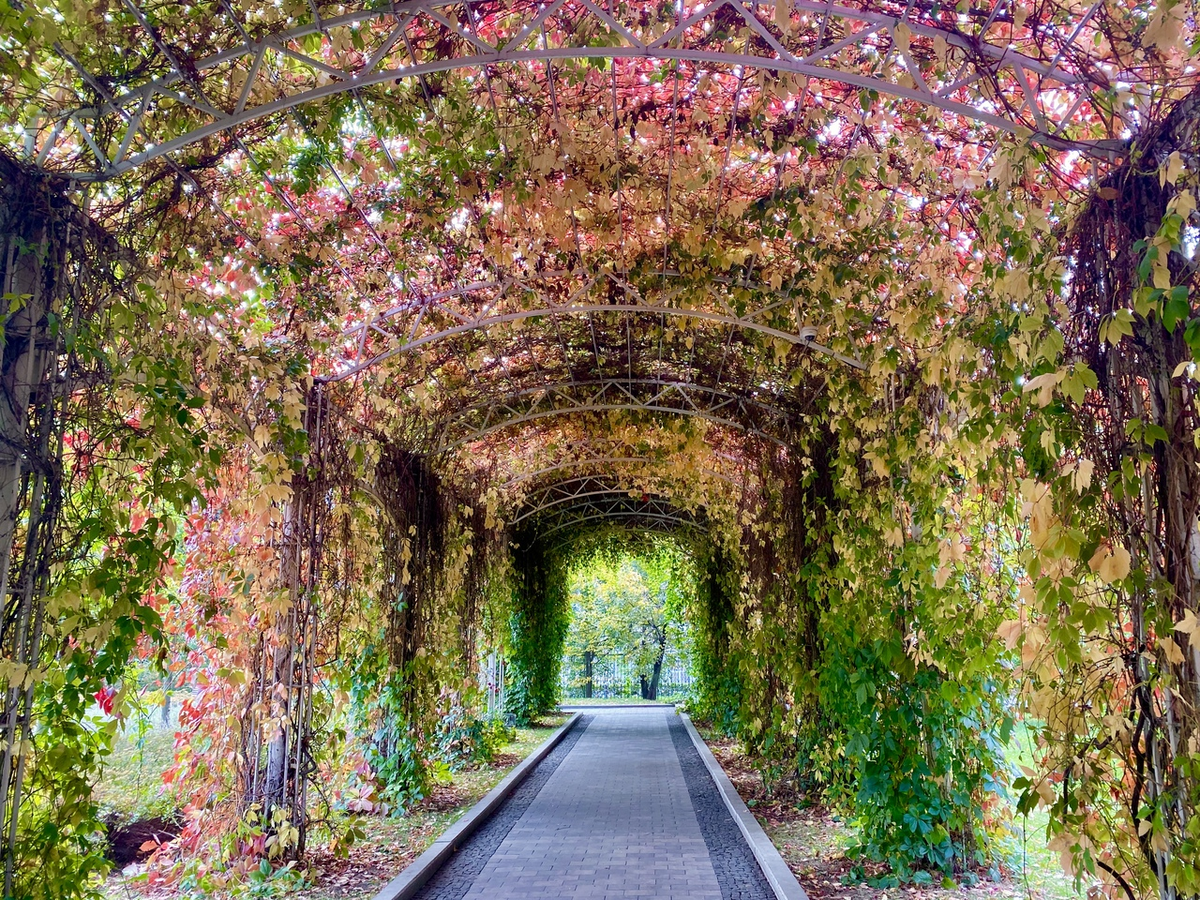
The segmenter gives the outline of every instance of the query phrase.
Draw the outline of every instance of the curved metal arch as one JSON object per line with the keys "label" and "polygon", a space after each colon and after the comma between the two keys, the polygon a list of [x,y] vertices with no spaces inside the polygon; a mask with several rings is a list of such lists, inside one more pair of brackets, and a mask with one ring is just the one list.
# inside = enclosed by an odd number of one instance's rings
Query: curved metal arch
{"label": "curved metal arch", "polygon": [[[671,533],[677,530],[700,530],[701,524],[685,517],[659,514],[624,514],[618,513],[599,513],[558,524],[542,533],[546,537],[558,534],[570,528],[582,526],[592,522],[604,520],[619,520],[630,519],[637,523],[650,522],[657,523],[658,527],[639,526],[648,530]],[[560,542],[559,547],[564,545]]]}
{"label": "curved metal arch", "polygon": [[583,497],[573,505],[547,511],[544,515],[530,518],[543,530],[578,521],[582,518],[589,520],[601,516],[634,516],[641,515],[666,517],[695,522],[699,518],[697,513],[682,509],[665,496],[655,495],[644,500],[620,493],[612,493],[593,497]]}
{"label": "curved metal arch", "polygon": [[[672,534],[678,530],[701,530],[701,524],[678,516],[642,515],[605,514],[601,512],[593,516],[588,516],[569,522],[564,522],[541,533],[548,538],[553,535],[561,534],[570,528],[585,526],[590,522],[597,522],[607,520],[618,521],[627,519],[633,521],[638,529],[663,534]],[[566,541],[559,541],[553,550],[559,550],[566,545]]]}
{"label": "curved metal arch", "polygon": [[[132,89],[97,108],[74,110],[58,118],[35,158],[42,165],[70,126],[80,132],[93,154],[96,170],[72,176],[81,181],[107,179],[217,134],[312,101],[402,78],[413,78],[454,69],[572,58],[687,60],[706,64],[787,72],[871,90],[931,106],[1012,133],[1031,132],[1030,139],[1058,149],[1072,149],[1109,159],[1119,154],[1126,143],[1109,141],[1073,142],[1057,135],[1093,90],[1102,87],[1057,67],[1083,28],[1081,22],[1049,63],[950,29],[895,16],[816,0],[793,0],[792,7],[828,22],[831,17],[866,25],[845,39],[800,56],[789,50],[743,0],[714,0],[654,40],[644,42],[595,2],[579,0],[578,24],[592,18],[619,41],[611,46],[546,46],[543,27],[549,18],[564,13],[565,0],[508,12],[525,17],[514,35],[496,47],[439,12],[458,5],[456,0],[412,0],[320,20],[254,41],[246,32],[240,45],[196,61],[184,73],[173,53],[158,49],[173,71]],[[354,70],[341,70],[294,48],[298,40],[371,21],[393,23],[385,43]],[[727,7],[770,48],[772,56],[675,46],[690,28]],[[132,153],[133,136],[142,132],[146,117],[160,99],[183,104],[209,117],[209,122]],[[904,40],[897,41],[895,31],[902,25],[913,38],[942,41],[964,54],[963,64],[949,85],[932,88]],[[406,60],[397,59],[396,47],[406,38],[409,24],[419,19],[456,38],[471,52],[430,61],[418,61],[409,49]],[[877,40],[881,32],[889,38],[892,79],[819,65],[847,47]],[[976,85],[1002,71],[1010,75],[1019,116],[1029,109],[1033,127],[952,97],[969,88],[986,100]],[[235,69],[245,78],[234,109],[217,109],[202,96],[192,97],[193,79],[219,67]],[[313,78],[292,94],[276,82],[269,101],[254,103],[268,52],[309,68]],[[1029,82],[1030,74],[1079,95],[1061,121],[1053,121],[1039,105]],[[93,135],[115,132],[120,138],[115,156],[109,160]],[[572,37],[586,29],[571,28]],[[96,73],[80,73],[94,81]]]}
{"label": "curved metal arch", "polygon": [[[659,463],[664,461],[651,457],[597,457],[593,456],[561,461],[549,466],[511,478],[499,485],[503,490],[536,479],[542,476],[567,469],[571,469],[591,465],[631,465]],[[741,486],[742,482],[716,470],[707,468],[699,470],[704,474],[711,476],[734,486]]]}
{"label": "curved metal arch", "polygon": [[[579,404],[582,400],[568,392],[582,389],[598,389],[583,403],[602,399],[607,395],[639,402],[635,395],[638,388],[652,388],[650,402],[676,394],[695,409],[720,410],[732,405],[740,409],[747,407],[784,423],[795,422],[796,415],[771,404],[733,391],[689,381],[654,377],[641,378],[601,378],[560,381],[556,383],[530,387],[498,396],[434,420],[434,425],[446,430],[471,416],[482,414],[486,425],[492,413],[498,410],[504,414],[523,415],[537,410],[543,400],[559,398]],[[698,407],[689,396],[693,393],[710,398],[708,407]],[[519,406],[520,401],[531,397],[536,398],[530,407]]]}
{"label": "curved metal arch", "polygon": [[[531,503],[527,501],[522,504],[518,515],[509,521],[510,525],[515,525],[531,517],[566,503],[597,497],[619,497],[637,499],[632,495],[638,492],[638,488],[623,488],[615,484],[604,485],[603,476],[581,476],[546,487],[540,491],[541,496]],[[570,491],[568,486],[578,484],[587,487],[593,484],[599,485],[596,490]],[[669,498],[670,494],[656,492],[651,495],[656,499]],[[554,497],[545,496],[563,490],[569,491]],[[728,484],[737,485],[730,479]]]}
{"label": "curved metal arch", "polygon": [[[814,340],[815,329],[803,325],[796,334],[761,324],[750,319],[706,310],[655,305],[622,303],[618,304],[577,304],[544,307],[491,316],[483,316],[450,328],[417,337],[400,338],[400,343],[324,379],[328,381],[343,381],[396,355],[476,330],[486,330],[496,326],[537,318],[619,312],[699,319],[730,327],[752,331],[774,339],[816,350],[860,371],[867,368],[866,364],[857,358],[847,356]],[[398,337],[379,327],[381,317],[348,330],[345,335],[361,334],[364,330],[372,330],[393,341]],[[439,310],[454,315],[444,308]]]}
{"label": "curved metal arch", "polygon": [[785,448],[789,445],[780,438],[734,420],[691,410],[670,407],[641,405],[629,403],[616,403],[582,407],[551,409],[495,423],[474,433],[438,446],[429,455],[446,453],[505,429],[530,422],[563,415],[591,412],[629,411],[663,413],[697,418],[755,436]]}
{"label": "curved metal arch", "polygon": [[510,520],[508,524],[515,526],[528,519],[565,504],[571,504],[578,500],[590,500],[594,498],[608,498],[622,496],[629,497],[629,492],[613,488],[605,490],[588,491],[573,495],[561,497],[523,512],[516,517]]}

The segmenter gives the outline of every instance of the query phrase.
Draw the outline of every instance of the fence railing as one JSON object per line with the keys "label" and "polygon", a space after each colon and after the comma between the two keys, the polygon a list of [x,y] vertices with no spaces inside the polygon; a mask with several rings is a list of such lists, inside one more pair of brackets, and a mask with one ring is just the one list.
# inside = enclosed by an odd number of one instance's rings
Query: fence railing
{"label": "fence railing", "polygon": [[[624,660],[595,660],[592,669],[592,699],[605,699],[641,698],[640,674],[635,666]],[[693,680],[687,666],[681,662],[673,662],[664,665],[660,678],[658,698],[674,697],[687,693],[692,686]],[[568,658],[563,661],[561,680],[563,697],[569,699],[579,699],[586,696],[585,685],[584,664],[581,659]]]}

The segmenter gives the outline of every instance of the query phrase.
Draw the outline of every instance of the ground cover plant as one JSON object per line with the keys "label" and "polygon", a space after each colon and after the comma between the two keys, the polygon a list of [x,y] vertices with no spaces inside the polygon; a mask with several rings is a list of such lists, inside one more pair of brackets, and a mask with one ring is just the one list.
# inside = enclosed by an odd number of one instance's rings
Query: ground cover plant
{"label": "ground cover plant", "polygon": [[1012,816],[1011,804],[1006,804],[1008,816],[998,818],[991,838],[996,848],[986,864],[952,878],[927,877],[903,885],[887,867],[858,856],[854,850],[861,840],[846,810],[834,810],[823,804],[819,795],[808,794],[794,783],[774,781],[738,748],[736,740],[721,735],[702,725],[700,730],[714,755],[810,897],[820,900],[876,900],[897,895],[954,900],[984,900],[988,898],[1042,898],[1046,900],[1075,900],[1086,896],[1093,882],[1079,883],[1062,869],[1058,854],[1046,848],[1048,817],[1043,809],[1028,815]]}
{"label": "ground cover plant", "polygon": [[[245,885],[236,883],[227,890],[197,891],[195,896],[288,896],[303,900],[332,900],[336,898],[369,898],[394,877],[564,723],[566,716],[551,714],[528,728],[512,730],[510,737],[492,758],[461,769],[445,780],[431,786],[429,794],[400,815],[381,815],[375,811],[348,812],[341,830],[352,829],[356,839],[344,844],[327,839],[339,833],[339,827],[323,826],[325,839],[292,878],[275,876]],[[170,727],[149,728],[147,735],[126,735],[119,742],[97,795],[103,807],[120,822],[144,821],[148,813],[171,813],[161,805],[171,798],[146,782],[160,781],[172,758],[161,750],[173,737]],[[137,854],[142,863],[132,860],[103,885],[108,898],[149,897],[176,897],[190,894],[172,883],[155,885],[150,875],[155,867],[147,852]]]}

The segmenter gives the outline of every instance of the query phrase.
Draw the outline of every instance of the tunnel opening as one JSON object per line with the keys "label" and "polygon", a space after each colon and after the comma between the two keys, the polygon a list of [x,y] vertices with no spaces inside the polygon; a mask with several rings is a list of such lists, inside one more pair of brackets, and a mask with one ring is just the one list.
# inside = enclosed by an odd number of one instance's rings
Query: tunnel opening
{"label": "tunnel opening", "polygon": [[693,682],[690,615],[696,599],[696,570],[689,546],[675,536],[610,530],[576,543],[568,577],[571,618],[565,643],[561,679],[563,700],[608,700],[685,701],[690,694]]}

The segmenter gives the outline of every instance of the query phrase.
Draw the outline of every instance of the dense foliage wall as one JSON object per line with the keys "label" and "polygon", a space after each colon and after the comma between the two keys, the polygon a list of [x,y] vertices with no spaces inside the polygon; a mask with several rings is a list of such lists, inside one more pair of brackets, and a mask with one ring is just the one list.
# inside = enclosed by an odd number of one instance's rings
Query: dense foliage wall
{"label": "dense foliage wall", "polygon": [[142,641],[160,639],[174,588],[181,516],[209,485],[221,452],[205,429],[188,345],[173,343],[181,308],[152,290],[139,290],[133,279],[140,261],[63,196],[63,183],[0,154],[0,296],[4,297],[3,362],[0,366],[0,517],[0,763],[0,852],[5,896],[49,899],[77,894],[106,866],[94,837],[101,824],[91,791],[110,749],[115,729],[101,713],[122,709],[127,688],[122,677]]}
{"label": "dense foliage wall", "polygon": [[[1011,558],[1011,547],[1000,547],[994,521],[1012,520],[1013,505],[997,504],[966,484],[953,457],[919,469],[916,448],[930,437],[929,406],[939,402],[939,392],[919,388],[888,411],[892,427],[872,433],[855,424],[827,430],[805,446],[764,453],[763,487],[740,533],[701,550],[705,575],[695,606],[700,687],[697,710],[736,735],[761,759],[765,778],[794,780],[852,811],[862,826],[863,853],[887,860],[901,877],[917,868],[958,872],[986,858],[985,806],[1007,775],[1001,749],[1012,691],[995,631],[1015,598],[1016,572],[991,572],[993,558]],[[970,567],[968,545],[986,561],[987,572]]]}
{"label": "dense foliage wall", "polygon": [[547,547],[537,535],[519,533],[512,546],[512,609],[510,623],[510,642],[507,649],[510,681],[506,697],[507,709],[518,723],[525,724],[557,703],[560,688],[560,670],[570,614],[565,553]]}

